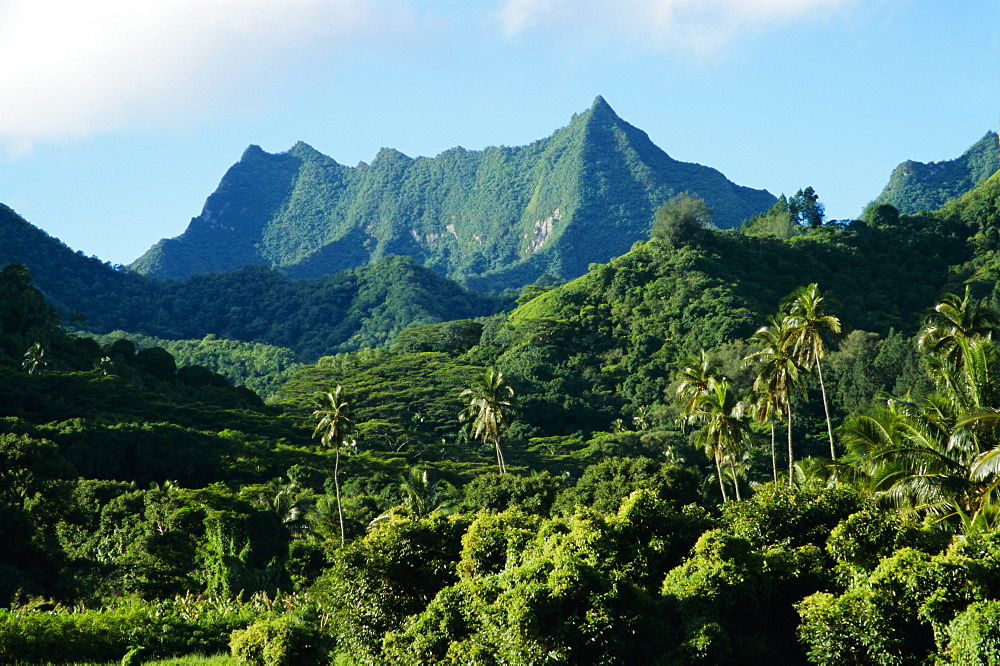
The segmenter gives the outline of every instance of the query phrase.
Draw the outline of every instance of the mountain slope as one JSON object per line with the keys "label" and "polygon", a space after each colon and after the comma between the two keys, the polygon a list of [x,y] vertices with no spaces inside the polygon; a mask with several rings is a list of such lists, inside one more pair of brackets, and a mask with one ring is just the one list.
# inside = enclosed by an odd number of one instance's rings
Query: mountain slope
{"label": "mountain slope", "polygon": [[907,160],[894,169],[886,186],[875,200],[875,204],[892,204],[901,213],[911,214],[924,210],[936,210],[952,199],[972,190],[980,183],[1000,169],[1000,152],[997,132],[988,132],[957,159],[938,162],[924,163]]}
{"label": "mountain slope", "polygon": [[590,263],[604,261],[627,251],[635,241],[646,238],[655,208],[680,191],[693,191],[715,208],[717,226],[730,227],[769,207],[775,199],[769,192],[736,186],[713,168],[676,161],[651,142],[645,133],[622,120],[600,96],[591,108],[549,137],[520,148],[493,147],[477,152],[455,147],[434,158],[411,158],[393,149],[382,149],[371,164],[346,167],[301,142],[284,154],[269,154],[252,145],[226,175],[182,236],[162,240],[131,266],[143,274],[175,279],[200,272],[238,269],[249,263],[282,267],[291,277],[317,277],[364,264],[389,254],[406,255],[439,273],[484,290],[529,284],[545,272],[564,279],[582,275]]}
{"label": "mountain slope", "polygon": [[491,314],[503,307],[499,300],[469,291],[404,257],[387,256],[369,265],[314,280],[293,280],[276,269],[252,265],[237,271],[196,275],[184,280],[164,282],[88,258],[20,218],[13,210],[0,204],[0,266],[13,263],[26,265],[37,285],[67,319],[78,310],[87,318],[79,325],[95,334],[121,330],[169,339],[200,339],[210,334],[229,339],[288,347],[305,359],[366,347],[387,346],[407,327]]}

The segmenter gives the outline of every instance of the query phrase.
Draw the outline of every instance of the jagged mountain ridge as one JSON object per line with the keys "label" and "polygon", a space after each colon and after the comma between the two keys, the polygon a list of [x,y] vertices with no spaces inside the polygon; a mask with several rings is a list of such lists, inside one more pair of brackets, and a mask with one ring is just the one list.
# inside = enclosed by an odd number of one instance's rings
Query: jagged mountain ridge
{"label": "jagged mountain ridge", "polygon": [[770,193],[733,184],[714,168],[675,160],[653,144],[645,133],[622,120],[600,96],[591,108],[549,137],[521,147],[491,147],[479,152],[456,147],[433,158],[411,158],[393,149],[382,149],[371,164],[346,167],[301,142],[285,153],[270,154],[252,145],[226,175],[182,236],[161,241],[131,265],[139,272],[163,278],[179,278],[199,272],[235,270],[249,263],[280,267],[295,278],[315,277],[358,266],[390,254],[406,255],[443,275],[484,290],[529,284],[544,273],[567,279],[583,274],[591,262],[604,262],[627,251],[635,241],[646,238],[655,207],[685,189],[701,196],[715,209],[716,225],[728,228],[769,207],[776,200]]}
{"label": "jagged mountain ridge", "polygon": [[926,210],[936,210],[952,199],[972,190],[1000,169],[1000,150],[997,133],[989,131],[956,159],[925,163],[908,160],[901,163],[893,170],[888,183],[873,203],[878,204],[892,204],[900,213],[911,214]]}

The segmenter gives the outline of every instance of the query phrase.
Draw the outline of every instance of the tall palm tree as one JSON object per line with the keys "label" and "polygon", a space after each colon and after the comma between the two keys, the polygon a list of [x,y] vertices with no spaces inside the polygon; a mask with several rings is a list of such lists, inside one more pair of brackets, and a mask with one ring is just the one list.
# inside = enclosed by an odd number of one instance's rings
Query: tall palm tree
{"label": "tall palm tree", "polygon": [[815,282],[792,293],[785,302],[787,313],[782,323],[787,331],[788,341],[796,361],[801,368],[811,371],[815,367],[820,387],[829,437],[831,459],[836,459],[834,439],[822,371],[821,360],[827,348],[826,338],[840,335],[841,323],[837,316],[826,314],[824,300]]}
{"label": "tall palm tree", "polygon": [[748,421],[744,414],[745,405],[727,379],[712,379],[706,392],[700,397],[691,418],[704,424],[695,436],[695,442],[704,449],[707,456],[714,460],[724,502],[726,497],[721,464],[728,463],[733,481],[736,499],[741,499],[737,473],[735,463],[743,455],[743,446],[749,438],[750,433]]}
{"label": "tall palm tree", "polygon": [[960,340],[978,336],[1000,341],[1000,315],[983,303],[971,300],[970,286],[966,286],[963,297],[950,293],[943,296],[941,301],[923,319],[923,327],[917,338],[918,348],[925,353],[945,358],[953,363],[961,362],[962,352],[958,344]]}
{"label": "tall palm tree", "polygon": [[500,442],[503,431],[509,427],[508,416],[516,412],[515,395],[513,387],[505,381],[503,374],[489,367],[481,377],[476,380],[471,387],[462,391],[459,396],[467,405],[458,415],[461,422],[470,422],[473,437],[481,440],[484,446],[491,442],[494,446],[500,474],[507,473]]}
{"label": "tall palm tree", "polygon": [[790,485],[794,483],[794,459],[792,435],[792,395],[799,378],[799,368],[789,349],[789,338],[782,321],[772,317],[769,323],[759,329],[751,336],[751,341],[759,348],[743,359],[746,366],[757,365],[757,371],[752,388],[755,398],[752,402],[755,406],[754,413],[759,423],[771,423],[772,445],[772,463],[776,480],[776,454],[774,421],[784,418],[787,424],[787,448]]}
{"label": "tall palm tree", "polygon": [[334,484],[340,525],[341,545],[345,544],[345,532],[339,484],[339,462],[341,450],[345,445],[348,432],[352,422],[347,415],[348,403],[342,396],[342,386],[338,385],[333,392],[320,393],[315,397],[317,409],[312,412],[312,416],[317,422],[312,437],[319,435],[322,444],[333,449],[335,454]]}
{"label": "tall palm tree", "polygon": [[[720,369],[714,364],[706,350],[701,349],[695,357],[680,370],[680,381],[676,390],[677,399],[681,406],[681,425],[697,422],[700,410],[700,403],[712,389],[712,383],[722,378]],[[722,480],[720,461],[714,457],[714,452],[705,451],[707,456],[716,462],[716,475],[718,480],[723,501],[727,500],[725,486]]]}

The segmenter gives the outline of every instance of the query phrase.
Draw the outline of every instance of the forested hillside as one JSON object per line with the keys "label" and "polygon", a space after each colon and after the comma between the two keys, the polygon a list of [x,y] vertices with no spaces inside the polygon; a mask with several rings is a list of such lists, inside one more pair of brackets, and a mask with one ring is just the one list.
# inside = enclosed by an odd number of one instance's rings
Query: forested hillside
{"label": "forested hillside", "polygon": [[43,291],[67,321],[85,330],[100,334],[120,330],[171,340],[202,339],[207,335],[292,349],[303,360],[313,360],[322,355],[368,347],[387,346],[403,330],[411,326],[494,313],[508,305],[505,299],[469,291],[406,258],[392,257],[333,276],[311,280],[292,280],[279,270],[256,265],[228,273],[203,274],[179,281],[160,281],[83,256],[25,221],[7,206],[0,206],[0,264],[17,263],[28,267],[38,287]]}
{"label": "forested hillside", "polygon": [[196,273],[236,270],[250,263],[281,267],[294,277],[319,277],[359,266],[392,254],[412,257],[420,264],[482,291],[529,285],[545,273],[564,280],[582,275],[591,262],[603,262],[628,250],[633,242],[647,238],[652,212],[672,195],[690,190],[715,208],[715,224],[727,229],[773,204],[771,193],[735,185],[713,168],[673,160],[641,131],[622,120],[600,96],[591,108],[549,137],[522,147],[493,147],[477,152],[455,147],[434,158],[412,158],[392,149],[382,149],[372,163],[347,168],[301,142],[285,153],[271,155],[252,145],[229,171],[182,236],[162,240],[131,266],[141,273],[164,278],[182,278]]}
{"label": "forested hillside", "polygon": [[[869,208],[863,220],[832,224],[802,213],[796,196],[728,231],[707,227],[705,203],[691,197],[674,198],[656,213],[650,239],[565,285],[530,285],[511,312],[408,327],[388,347],[330,354],[294,370],[268,403],[201,366],[181,366],[164,348],[68,334],[23,265],[6,266],[0,278],[0,662],[106,662],[228,651],[244,663],[338,663],[795,664],[996,663],[1000,656],[1000,526],[998,522],[1000,322],[1000,175],[937,211],[904,216],[888,205]],[[238,280],[285,278],[269,268],[238,272]],[[424,271],[409,260],[393,260],[399,270]]]}
{"label": "forested hillside", "polygon": [[894,169],[886,186],[875,200],[875,204],[891,204],[902,213],[913,213],[937,209],[950,200],[972,190],[983,181],[1000,170],[1000,152],[997,133],[990,131],[957,158],[938,162],[924,163],[908,160],[900,164]]}

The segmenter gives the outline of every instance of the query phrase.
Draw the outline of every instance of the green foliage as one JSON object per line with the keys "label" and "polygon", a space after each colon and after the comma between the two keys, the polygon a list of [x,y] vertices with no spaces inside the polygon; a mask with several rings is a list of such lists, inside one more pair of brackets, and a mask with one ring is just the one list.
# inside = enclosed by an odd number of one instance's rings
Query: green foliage
{"label": "green foliage", "polygon": [[320,666],[328,663],[329,647],[325,642],[317,627],[313,624],[307,624],[288,615],[282,615],[259,620],[244,629],[237,629],[231,634],[230,646],[233,657],[241,664],[248,664],[252,666]]}
{"label": "green foliage", "polygon": [[688,244],[697,239],[701,230],[712,227],[712,209],[707,206],[704,201],[688,192],[682,192],[665,203],[656,210],[650,235],[653,241],[675,248]]}
{"label": "green foliage", "polygon": [[893,170],[888,183],[872,204],[891,204],[901,213],[910,214],[939,208],[949,201],[973,189],[1000,169],[1000,157],[997,153],[997,133],[990,131],[958,158],[939,162],[923,163],[908,160],[900,164]]}
{"label": "green foliage", "polygon": [[542,519],[512,510],[498,514],[480,514],[463,539],[462,558],[458,565],[461,580],[442,591],[400,631],[388,634],[384,643],[384,657],[390,663],[432,663],[470,659],[479,663],[651,663],[673,638],[654,590],[665,571],[676,564],[706,523],[703,515],[681,512],[646,491],[637,491],[610,517],[586,511],[569,518]]}
{"label": "green foliage", "polygon": [[187,597],[154,602],[131,600],[101,611],[63,608],[52,611],[28,610],[0,610],[0,661],[7,663],[45,663],[118,662],[134,648],[140,647],[144,660],[196,653],[216,653],[226,649],[229,632],[247,625],[265,609],[259,603],[241,604],[208,599]]}
{"label": "green foliage", "polygon": [[185,368],[203,368],[222,376],[234,386],[245,386],[264,398],[273,394],[282,383],[288,379],[301,364],[296,361],[295,355],[290,349],[271,345],[218,338],[213,333],[196,340],[170,340],[121,331],[113,331],[102,335],[81,333],[93,338],[106,348],[119,340],[128,340],[141,347],[160,347],[168,351],[175,359],[179,377],[183,379]]}
{"label": "green foliage", "polygon": [[472,513],[482,509],[499,512],[515,507],[523,511],[544,516],[548,515],[556,496],[564,486],[563,480],[552,476],[547,472],[525,476],[521,476],[488,472],[477,476],[465,486],[462,507]]}
{"label": "green foliage", "polygon": [[992,600],[973,603],[964,611],[956,615],[947,628],[947,642],[945,653],[947,663],[964,666],[995,665],[1000,663],[1000,601]]}
{"label": "green foliage", "polygon": [[796,547],[808,545],[822,547],[831,531],[838,523],[861,508],[862,500],[857,490],[844,486],[828,487],[807,485],[791,486],[780,482],[765,484],[750,498],[742,502],[726,504],[723,510],[723,522],[733,535],[746,540],[752,547],[760,549],[769,546]]}
{"label": "green foliage", "polygon": [[589,466],[575,485],[559,494],[553,506],[553,513],[572,514],[579,506],[605,513],[613,511],[621,504],[622,500],[634,491],[642,489],[652,492],[656,497],[682,505],[694,502],[697,498],[697,477],[691,469],[668,463],[659,463],[644,457],[631,458],[610,458]]}
{"label": "green foliage", "polygon": [[468,525],[468,520],[460,517],[447,518],[438,515],[420,520],[399,519],[380,522],[372,531],[335,553],[332,566],[314,585],[311,595],[318,603],[321,610],[329,615],[330,628],[339,650],[348,654],[357,664],[381,663],[379,656],[383,635],[400,627],[407,616],[420,612],[437,592],[455,581],[454,564],[458,559],[461,537]]}
{"label": "green foliage", "polygon": [[300,142],[286,153],[271,155],[252,145],[228,172],[199,215],[180,238],[161,241],[131,266],[141,273],[177,279],[198,273],[235,270],[249,264],[280,266],[296,277],[317,277],[374,262],[390,254],[406,255],[450,278],[463,280],[483,290],[523,286],[546,274],[565,280],[586,272],[588,265],[626,252],[632,243],[645,237],[655,208],[678,193],[690,189],[715,208],[718,226],[729,227],[769,206],[775,199],[767,192],[734,185],[715,169],[674,160],[654,145],[644,133],[621,120],[600,97],[593,107],[547,138],[522,147],[492,147],[480,152],[454,148],[432,159],[412,159],[392,149],[382,149],[371,164],[345,167]]}
{"label": "green foliage", "polygon": [[451,440],[459,430],[457,415],[461,408],[459,394],[482,370],[442,352],[426,352],[389,355],[375,352],[360,352],[355,354],[325,357],[316,364],[302,367],[279,391],[273,401],[291,412],[304,415],[315,392],[328,390],[330,386],[342,385],[344,394],[351,396],[351,407],[360,446],[365,449],[386,450],[417,449],[431,446],[441,449],[443,440]]}
{"label": "green foliage", "polygon": [[711,530],[702,535],[694,547],[691,557],[666,575],[662,588],[665,603],[674,622],[678,627],[678,636],[667,659],[675,663],[792,663],[801,661],[800,651],[794,640],[795,618],[789,607],[791,602],[799,598],[803,589],[810,589],[820,580],[823,563],[818,549],[813,546],[790,549],[773,549],[763,553],[752,550],[748,541],[719,530]]}

